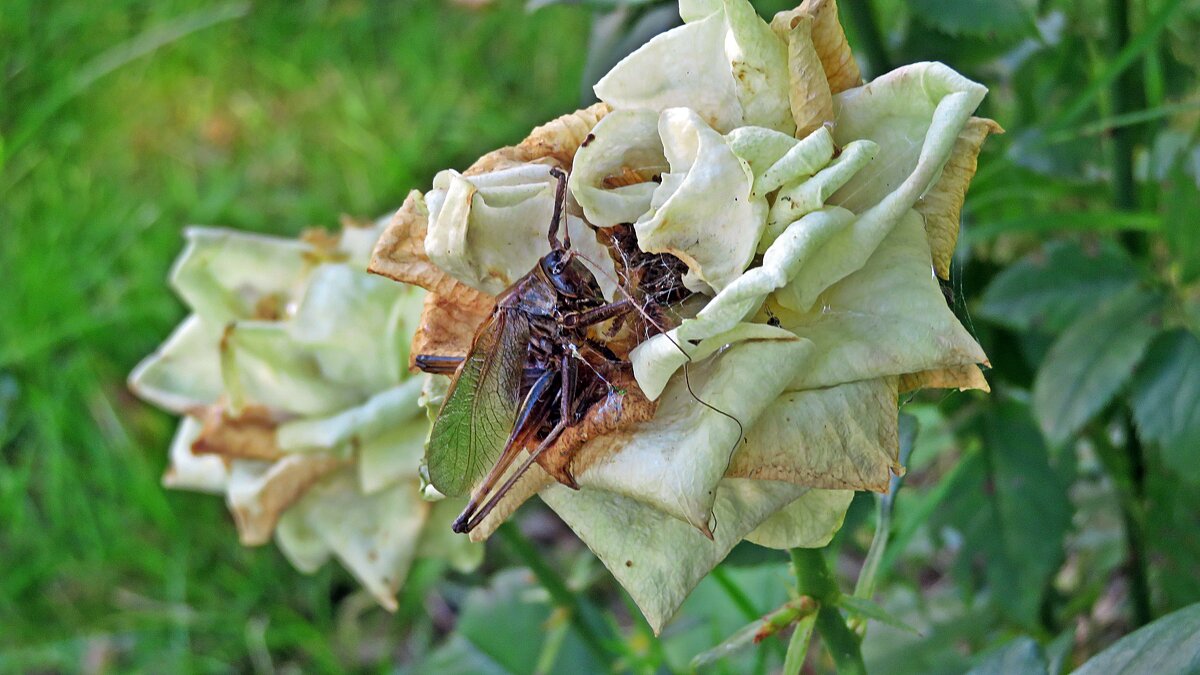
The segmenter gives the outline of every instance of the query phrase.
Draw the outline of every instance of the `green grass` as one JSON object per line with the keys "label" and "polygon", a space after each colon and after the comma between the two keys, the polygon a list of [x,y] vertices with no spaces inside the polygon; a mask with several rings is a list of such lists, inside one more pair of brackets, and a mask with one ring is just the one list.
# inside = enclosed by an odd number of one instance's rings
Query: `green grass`
{"label": "green grass", "polygon": [[[117,669],[208,671],[294,664],[312,670],[398,661],[398,638],[371,652],[346,633],[345,603],[334,602],[353,587],[344,572],[329,566],[311,578],[294,572],[273,547],[242,550],[219,498],[166,491],[158,485],[174,420],[134,400],[123,387],[127,371],[162,340],[184,312],[163,282],[187,224],[200,222],[290,235],[312,225],[335,226],[340,213],[372,217],[397,206],[410,188],[426,186],[439,168],[464,166],[487,149],[517,141],[532,125],[575,108],[589,18],[582,9],[555,8],[527,16],[515,1],[472,12],[444,2],[305,2],[213,7],[201,2],[42,3],[6,1],[0,23],[0,364],[0,670],[80,670],[104,664]],[[397,636],[404,619],[370,610],[381,633]]]}

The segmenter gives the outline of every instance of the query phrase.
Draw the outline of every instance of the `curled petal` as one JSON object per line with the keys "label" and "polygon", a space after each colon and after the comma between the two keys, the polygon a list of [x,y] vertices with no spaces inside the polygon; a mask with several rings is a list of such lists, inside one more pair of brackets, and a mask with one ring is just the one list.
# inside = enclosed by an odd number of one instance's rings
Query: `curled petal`
{"label": "curled petal", "polygon": [[[849,143],[836,158],[810,178],[802,178],[784,185],[777,194],[768,215],[767,226],[759,243],[759,251],[764,252],[784,230],[799,219],[823,207],[832,195],[877,156],[878,146],[869,140],[862,140]],[[824,286],[815,289],[818,293]]]}
{"label": "curled petal", "polygon": [[170,464],[162,479],[164,487],[213,493],[224,493],[229,479],[229,470],[224,459],[217,456],[195,455],[192,450],[192,445],[200,435],[202,424],[197,418],[186,416],[181,420],[171,444],[169,453]]}
{"label": "curled petal", "polygon": [[534,129],[529,136],[518,145],[499,149],[481,157],[463,173],[468,176],[487,173],[525,163],[535,162],[556,164],[564,168],[570,168],[577,150],[585,141],[588,134],[612,108],[606,103],[602,102],[555,119]]}
{"label": "curled petal", "polygon": [[277,533],[277,540],[282,550],[299,569],[313,571],[332,552],[384,608],[394,612],[398,607],[395,597],[417,552],[421,530],[431,507],[420,498],[415,481],[405,481],[379,493],[367,495],[360,492],[353,471],[342,471],[313,487],[305,497],[284,515]]}
{"label": "curled petal", "polygon": [[922,219],[911,210],[862,268],[822,293],[811,310],[797,313],[773,302],[767,303],[783,327],[817,344],[812,362],[789,387],[795,390],[832,386],[847,382],[987,362],[983,351],[948,308],[932,270]]}
{"label": "curled petal", "polygon": [[193,313],[184,320],[156,351],[139,363],[129,376],[128,385],[135,394],[157,406],[181,415],[215,402],[222,393],[220,360],[214,346],[220,341],[221,329],[208,324]]}
{"label": "curled petal", "polygon": [[786,48],[746,0],[725,0],[721,2],[687,3],[681,5],[681,15],[687,23],[655,37],[615,66],[595,87],[597,97],[618,109],[648,110],[659,112],[676,106],[693,109],[712,127],[724,133],[744,125],[769,127],[790,135],[794,132],[787,92],[788,74]]}
{"label": "curled petal", "polygon": [[[531,270],[550,249],[548,234],[553,218],[556,184],[548,166],[540,164],[523,164],[489,173],[468,176],[445,170],[434,179],[434,190],[427,195],[430,217],[424,247],[431,261],[463,283],[490,295],[498,295]],[[599,242],[594,232],[580,219],[567,215],[564,219],[575,251],[596,276],[605,295],[611,298],[615,290],[616,274],[607,250]]]}
{"label": "curled petal", "polygon": [[853,214],[836,206],[811,213],[794,223],[774,242],[764,255],[762,265],[747,271],[721,290],[694,318],[684,320],[678,327],[667,333],[652,337],[633,350],[630,357],[640,387],[653,400],[687,358],[703,358],[702,354],[705,349],[715,350],[733,342],[764,337],[763,333],[787,333],[763,324],[738,324],[759,310],[768,295],[787,286],[811,261],[814,256],[823,252],[825,244],[853,220]]}
{"label": "curled petal", "polygon": [[789,100],[792,115],[796,125],[796,137],[802,138],[825,125],[831,125],[834,119],[831,88],[813,40],[814,21],[811,16],[780,12],[771,23],[771,28],[787,46],[789,81]]}
{"label": "curled petal", "polygon": [[650,208],[652,196],[658,184],[652,180],[669,170],[658,131],[658,115],[650,111],[621,110],[611,113],[598,123],[592,132],[593,138],[577,151],[569,187],[590,223],[602,228],[635,221]]}
{"label": "curled petal", "polygon": [[777,14],[772,22],[773,26],[793,28],[801,17],[810,19],[812,23],[811,37],[815,51],[822,65],[830,91],[834,94],[863,84],[861,75],[841,25],[835,0],[805,0],[798,8]]}
{"label": "curled petal", "polygon": [[925,219],[926,232],[929,239],[936,273],[943,279],[949,279],[949,269],[959,231],[961,209],[971,180],[976,172],[978,155],[984,141],[989,134],[1003,133],[1003,129],[991,119],[972,117],[959,134],[939,179],[916,203],[915,208]]}
{"label": "curled petal", "polygon": [[767,207],[765,199],[751,195],[752,177],[747,166],[735,155],[726,141],[691,110],[678,108],[664,111],[659,120],[659,130],[671,171],[663,175],[661,184],[654,193],[650,211],[635,223],[639,246],[647,252],[673,254],[688,264],[691,276],[717,291],[739,275],[751,261],[764,223]]}
{"label": "curled petal", "polygon": [[280,516],[311,488],[318,480],[334,471],[344,463],[342,459],[326,455],[289,455],[276,462],[266,463],[249,460],[238,460],[233,463],[226,498],[238,529],[241,543],[248,546],[265,544],[270,538]]}

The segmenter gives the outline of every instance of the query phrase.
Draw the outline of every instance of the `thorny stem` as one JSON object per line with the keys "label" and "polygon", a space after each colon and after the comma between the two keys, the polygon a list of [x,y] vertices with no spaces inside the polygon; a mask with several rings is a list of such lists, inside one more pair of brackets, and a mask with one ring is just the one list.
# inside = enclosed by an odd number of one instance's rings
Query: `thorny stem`
{"label": "thorny stem", "polygon": [[857,46],[862,48],[870,67],[870,72],[865,73],[867,80],[891,70],[892,66],[872,7],[869,0],[851,0],[840,6],[847,15],[848,21],[853,28],[859,43]]}
{"label": "thorny stem", "polygon": [[514,555],[528,567],[540,584],[550,595],[555,605],[568,613],[571,623],[588,648],[607,666],[607,670],[611,673],[615,662],[613,654],[606,646],[606,640],[612,640],[607,629],[598,623],[598,618],[594,612],[589,612],[556,572],[546,563],[533,545],[520,531],[517,526],[510,522],[505,522],[497,528],[497,533]]}
{"label": "thorny stem", "polygon": [[812,598],[820,604],[816,622],[816,629],[830,653],[839,673],[857,675],[866,673],[858,637],[848,626],[836,604],[841,594],[821,550],[795,548],[790,551],[799,593]]}

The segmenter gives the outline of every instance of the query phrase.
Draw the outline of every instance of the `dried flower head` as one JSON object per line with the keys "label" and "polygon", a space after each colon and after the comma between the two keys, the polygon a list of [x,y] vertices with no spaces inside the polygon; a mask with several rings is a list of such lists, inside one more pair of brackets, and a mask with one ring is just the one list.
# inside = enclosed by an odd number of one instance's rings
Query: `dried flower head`
{"label": "dried flower head", "polygon": [[192,312],[155,354],[144,360],[129,377],[130,388],[142,398],[183,417],[170,450],[170,465],[163,481],[169,487],[224,494],[244,545],[261,545],[273,538],[296,567],[310,573],[335,555],[385,608],[396,609],[395,595],[415,556],[443,556],[462,569],[472,568],[482,556],[481,547],[444,535],[444,527],[425,528],[454,515],[454,504],[432,505],[421,498],[418,470],[429,423],[419,403],[423,380],[407,375],[408,350],[425,292],[370,276],[362,269],[383,225],[347,223],[339,236],[313,231],[299,241],[207,228],[189,228],[186,248],[172,269],[171,284]]}
{"label": "dried flower head", "polygon": [[947,278],[962,202],[983,139],[1000,128],[992,121],[970,117],[987,91],[939,63],[913,63],[863,85],[831,0],[810,0],[766,24],[745,0],[681,0],[682,26],[660,35],[622,61],[595,86],[602,103],[538,127],[522,144],[490,153],[465,172],[443,171],[427,194],[412,193],[373,251],[372,271],[428,289],[413,353],[463,356],[497,295],[527,272],[549,249],[545,234],[554,203],[553,166],[571,170],[568,227],[572,243],[611,299],[621,293],[606,231],[631,223],[640,252],[672,255],[687,266],[682,282],[701,299],[673,329],[642,341],[628,354],[633,374],[622,415],[591,409],[577,434],[557,440],[579,489],[563,485],[540,459],[470,536],[483,539],[526,498],[537,494],[566,521],[628,591],[658,631],[700,579],[742,539],[777,548],[824,546],[839,528],[854,490],[883,491],[898,472],[897,393],[921,387],[988,389],[979,367],[987,357],[947,306],[936,277]]}

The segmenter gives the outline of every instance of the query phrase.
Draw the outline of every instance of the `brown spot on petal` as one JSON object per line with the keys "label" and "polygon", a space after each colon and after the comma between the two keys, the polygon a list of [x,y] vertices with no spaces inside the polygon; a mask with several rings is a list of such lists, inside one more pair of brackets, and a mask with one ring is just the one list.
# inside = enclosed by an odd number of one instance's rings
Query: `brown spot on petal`
{"label": "brown spot on petal", "polygon": [[257,405],[246,406],[240,415],[232,415],[221,405],[207,406],[198,416],[203,424],[200,433],[191,448],[194,454],[216,454],[228,459],[249,459],[273,461],[283,456],[276,443],[277,421],[267,408]]}

